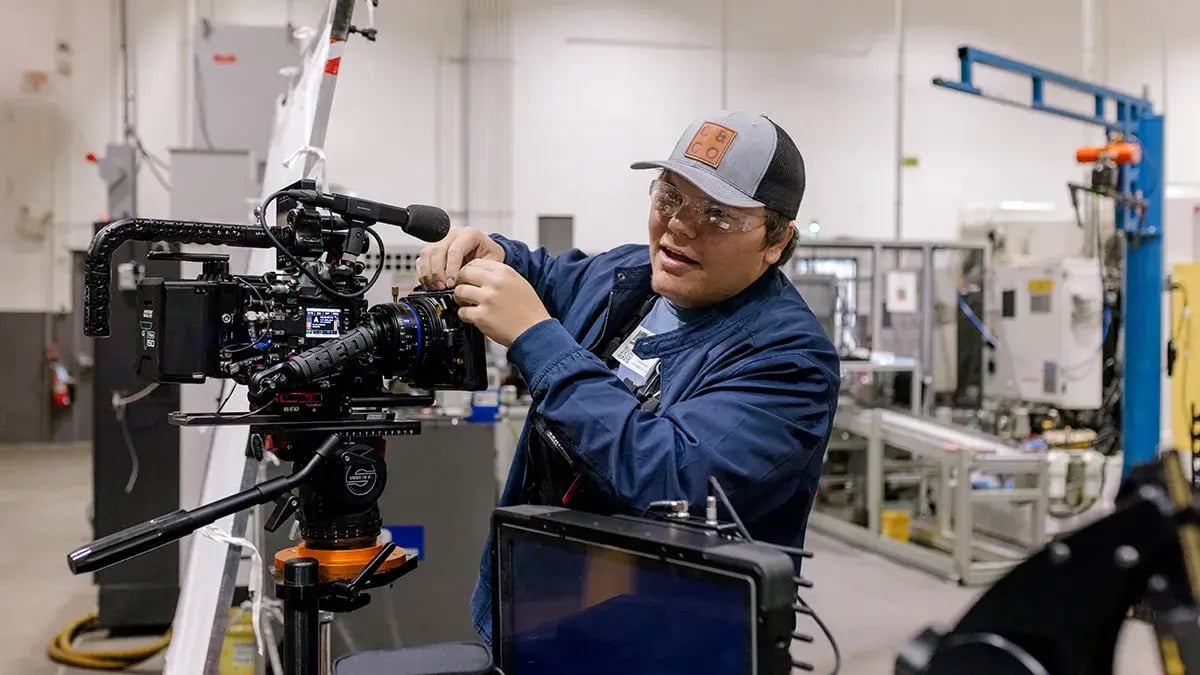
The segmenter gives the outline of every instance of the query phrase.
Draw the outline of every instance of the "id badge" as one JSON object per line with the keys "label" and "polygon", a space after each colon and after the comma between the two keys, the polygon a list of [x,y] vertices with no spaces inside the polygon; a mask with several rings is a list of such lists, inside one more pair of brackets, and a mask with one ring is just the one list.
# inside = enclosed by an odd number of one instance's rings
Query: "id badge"
{"label": "id badge", "polygon": [[659,358],[641,359],[634,352],[634,346],[639,339],[655,335],[642,326],[638,326],[621,344],[613,353],[613,357],[620,363],[643,378],[648,377],[650,373],[659,360]]}

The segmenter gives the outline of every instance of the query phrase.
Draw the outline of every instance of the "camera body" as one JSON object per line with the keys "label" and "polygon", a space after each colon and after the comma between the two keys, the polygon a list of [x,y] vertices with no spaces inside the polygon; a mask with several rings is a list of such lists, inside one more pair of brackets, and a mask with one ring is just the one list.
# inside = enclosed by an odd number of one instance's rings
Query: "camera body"
{"label": "camera body", "polygon": [[[138,284],[139,332],[137,370],[145,380],[167,383],[203,383],[208,377],[229,379],[248,385],[253,375],[346,335],[370,319],[366,300],[334,297],[281,270],[258,276],[228,274],[228,260],[204,260],[205,271],[195,280],[145,278]],[[336,391],[343,400],[380,394],[380,378],[399,378],[412,388],[473,390],[486,387],[486,368],[482,337],[475,328],[458,320],[452,291],[411,293],[392,303],[399,311],[402,330],[387,350],[361,357],[298,391],[288,391],[284,412],[329,410],[328,394]]]}
{"label": "camera body", "polygon": [[[318,288],[307,294],[287,273],[279,277],[273,272],[261,276],[231,275],[227,256],[206,256],[203,273],[196,280],[145,278],[138,283],[139,333],[137,372],[144,380],[168,383],[202,383],[208,378],[231,378],[245,385],[253,371],[276,363],[329,337],[340,337],[343,328],[354,328],[365,309],[362,302],[349,302],[323,296]],[[196,262],[198,256],[188,256],[183,259]]]}
{"label": "camera body", "polygon": [[[147,381],[165,383],[202,383],[208,378],[226,378],[250,387],[250,400],[256,407],[275,402],[272,413],[332,419],[355,409],[404,405],[385,380],[398,380],[415,390],[477,390],[486,387],[485,339],[478,329],[459,320],[452,292],[416,292],[403,296],[393,287],[393,302],[369,307],[363,295],[380,274],[367,280],[360,257],[369,249],[368,235],[383,243],[370,227],[376,223],[352,202],[340,214],[328,195],[311,192],[310,180],[293,185],[292,193],[323,200],[322,206],[281,197],[274,227],[261,220],[261,227],[166,221],[139,220],[118,222],[98,234],[88,255],[95,283],[88,282],[84,321],[95,335],[107,334],[107,270],[112,250],[128,239],[277,248],[276,269],[262,274],[231,274],[228,255],[157,251],[150,257],[203,264],[202,273],[195,279],[143,278],[138,284],[137,373]],[[406,210],[389,207],[393,220],[403,216]]]}

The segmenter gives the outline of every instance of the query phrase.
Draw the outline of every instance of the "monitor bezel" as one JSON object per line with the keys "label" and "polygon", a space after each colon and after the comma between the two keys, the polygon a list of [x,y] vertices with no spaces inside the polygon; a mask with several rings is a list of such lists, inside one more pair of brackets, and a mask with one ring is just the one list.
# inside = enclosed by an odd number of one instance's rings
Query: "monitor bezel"
{"label": "monitor bezel", "polygon": [[602,516],[554,507],[522,505],[497,509],[493,513],[491,550],[492,642],[495,661],[509,675],[520,675],[512,662],[511,616],[504,599],[511,589],[511,573],[504,544],[507,528],[535,535],[613,549],[639,556],[700,569],[724,576],[747,580],[749,587],[749,612],[755,614],[748,619],[750,659],[750,673],[757,675],[790,672],[791,661],[784,636],[790,636],[796,624],[792,604],[796,596],[793,563],[786,555],[756,544],[735,541],[677,523],[626,516]]}

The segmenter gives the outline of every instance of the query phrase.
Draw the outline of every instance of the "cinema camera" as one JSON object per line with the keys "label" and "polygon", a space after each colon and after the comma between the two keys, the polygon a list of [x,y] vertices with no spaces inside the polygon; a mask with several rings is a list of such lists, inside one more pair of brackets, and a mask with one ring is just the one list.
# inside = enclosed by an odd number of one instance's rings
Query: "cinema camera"
{"label": "cinema camera", "polygon": [[[449,217],[439,208],[417,205],[402,208],[342,195],[317,192],[313,181],[301,181],[271,195],[258,210],[258,226],[134,218],[114,222],[94,235],[85,261],[84,333],[98,337],[108,337],[112,254],[127,241],[203,244],[276,249],[276,270],[259,275],[231,275],[228,255],[184,253],[176,250],[151,253],[151,259],[202,262],[202,274],[195,280],[145,278],[138,283],[138,372],[148,380],[164,383],[200,383],[213,376],[247,386],[250,412],[171,413],[170,422],[179,426],[250,425],[248,452],[260,460],[267,451],[292,464],[292,472],[213,503],[171,513],[102,538],[69,554],[69,567],[76,575],[105,568],[169,543],[240,510],[278,500],[265,526],[272,531],[297,514],[302,542],[275,555],[276,588],[285,605],[285,659],[289,673],[316,672],[318,610],[351,611],[368,603],[364,590],[389,583],[416,567],[416,556],[380,538],[382,523],[377,503],[386,483],[385,437],[420,433],[420,421],[396,416],[395,407],[431,405],[433,389],[479,390],[486,386],[484,338],[477,328],[459,321],[451,292],[417,292],[368,308],[364,295],[380,276],[381,264],[368,281],[361,258],[375,239],[382,261],[385,246],[371,226],[387,222],[426,242],[441,240],[449,229]],[[427,394],[393,394],[387,380],[397,380]],[[269,225],[266,213],[276,202],[276,224]]]}
{"label": "cinema camera", "polygon": [[228,255],[152,252],[150,259],[203,262],[203,272],[196,280],[143,279],[138,285],[140,315],[139,370],[146,379],[167,383],[200,383],[208,377],[228,378],[248,386],[256,375],[261,386],[251,386],[252,403],[263,405],[282,384],[294,384],[286,398],[278,401],[281,413],[327,417],[346,414],[354,399],[378,395],[380,376],[400,377],[420,389],[470,389],[482,385],[485,376],[481,334],[457,320],[452,293],[415,293],[369,310],[363,296],[379,277],[381,265],[369,281],[361,276],[364,267],[360,260],[373,236],[383,253],[383,243],[371,226],[378,222],[398,225],[407,233],[427,241],[439,241],[449,229],[448,215],[434,207],[415,205],[405,209],[351,197],[317,193],[307,181],[278,193],[286,223],[270,228],[260,208],[260,226],[135,219],[119,221],[101,230],[91,242],[86,262],[85,333],[101,337],[108,335],[111,253],[128,240],[277,248],[277,270],[260,275],[230,275]]}

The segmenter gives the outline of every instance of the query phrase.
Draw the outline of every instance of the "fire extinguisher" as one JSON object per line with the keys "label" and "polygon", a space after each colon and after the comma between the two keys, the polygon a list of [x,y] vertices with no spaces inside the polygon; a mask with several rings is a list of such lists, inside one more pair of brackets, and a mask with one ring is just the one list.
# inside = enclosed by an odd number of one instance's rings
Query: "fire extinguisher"
{"label": "fire extinguisher", "polygon": [[64,364],[60,360],[58,349],[56,345],[51,345],[46,348],[46,356],[51,378],[51,404],[54,409],[66,409],[72,405],[74,398],[74,389],[75,381]]}

